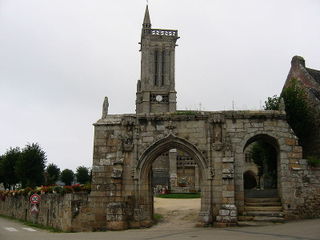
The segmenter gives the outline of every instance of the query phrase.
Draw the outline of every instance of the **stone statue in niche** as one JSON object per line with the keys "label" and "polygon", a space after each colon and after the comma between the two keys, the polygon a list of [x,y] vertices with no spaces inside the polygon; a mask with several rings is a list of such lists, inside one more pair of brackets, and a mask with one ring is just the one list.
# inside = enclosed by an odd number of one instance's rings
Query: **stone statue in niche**
{"label": "stone statue in niche", "polygon": [[233,155],[233,149],[230,136],[228,135],[226,136],[225,136],[223,141],[224,143],[225,158],[226,157],[232,157]]}
{"label": "stone statue in niche", "polygon": [[213,129],[214,133],[214,142],[221,142],[222,140],[222,130],[220,124],[215,124]]}
{"label": "stone statue in niche", "polygon": [[166,131],[165,130],[166,134],[171,134],[175,135],[176,133],[176,128],[175,124],[171,121],[170,120],[166,126],[165,125]]}
{"label": "stone statue in niche", "polygon": [[128,152],[132,151],[133,147],[133,137],[128,135],[127,133],[126,135],[122,136],[121,140],[122,142],[122,150],[126,152]]}
{"label": "stone statue in niche", "polygon": [[219,151],[222,150],[223,146],[222,139],[222,129],[220,124],[214,124],[213,129],[213,147],[215,151]]}
{"label": "stone statue in niche", "polygon": [[210,179],[211,179],[215,176],[214,169],[213,167],[208,167],[208,174]]}
{"label": "stone statue in niche", "polygon": [[107,114],[108,116],[108,112],[109,104],[108,97],[105,97],[103,104],[102,114],[102,118],[106,118]]}
{"label": "stone statue in niche", "polygon": [[123,171],[123,167],[120,165],[116,165],[118,166],[114,166],[112,170],[111,178],[121,178],[122,176]]}

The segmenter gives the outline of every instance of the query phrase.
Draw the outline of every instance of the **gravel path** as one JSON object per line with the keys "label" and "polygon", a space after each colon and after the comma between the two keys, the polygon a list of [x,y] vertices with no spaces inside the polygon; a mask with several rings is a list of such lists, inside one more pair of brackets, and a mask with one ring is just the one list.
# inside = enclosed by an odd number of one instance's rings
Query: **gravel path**
{"label": "gravel path", "polygon": [[201,198],[193,199],[174,199],[158,198],[154,198],[154,203],[155,213],[163,215],[163,220],[152,228],[165,229],[189,229],[194,227],[197,223],[201,202]]}

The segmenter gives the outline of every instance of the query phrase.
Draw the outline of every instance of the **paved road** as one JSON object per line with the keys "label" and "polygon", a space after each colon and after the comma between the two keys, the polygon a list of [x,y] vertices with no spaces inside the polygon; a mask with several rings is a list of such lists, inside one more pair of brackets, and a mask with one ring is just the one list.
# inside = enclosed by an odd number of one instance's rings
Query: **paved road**
{"label": "paved road", "polygon": [[163,229],[156,228],[132,230],[129,230],[117,232],[104,232],[82,233],[52,233],[42,230],[28,227],[17,222],[5,219],[0,217],[0,240],[84,240],[104,240],[108,239],[117,240],[158,240],[162,239],[171,240],[201,239],[202,240],[208,239],[213,240],[282,240],[320,240],[320,219],[312,220],[307,220],[276,225],[260,227],[239,227],[219,229],[215,228],[198,228],[172,229],[164,231]]}

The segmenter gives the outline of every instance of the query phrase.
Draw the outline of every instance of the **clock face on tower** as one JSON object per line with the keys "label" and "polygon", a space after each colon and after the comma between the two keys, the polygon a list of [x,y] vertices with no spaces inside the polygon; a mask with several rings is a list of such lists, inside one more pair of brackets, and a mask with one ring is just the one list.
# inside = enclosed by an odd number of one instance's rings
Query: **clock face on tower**
{"label": "clock face on tower", "polygon": [[150,102],[155,103],[169,103],[168,98],[169,96],[166,94],[155,93],[151,93],[150,96]]}
{"label": "clock face on tower", "polygon": [[161,95],[157,95],[156,97],[156,101],[159,102],[160,102],[164,99],[163,98]]}

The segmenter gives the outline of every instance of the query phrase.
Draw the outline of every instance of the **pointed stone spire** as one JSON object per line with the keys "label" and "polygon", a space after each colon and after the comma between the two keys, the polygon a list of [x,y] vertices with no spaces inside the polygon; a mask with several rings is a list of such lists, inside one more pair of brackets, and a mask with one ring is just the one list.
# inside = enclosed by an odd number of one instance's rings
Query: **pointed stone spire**
{"label": "pointed stone spire", "polygon": [[143,24],[143,28],[151,28],[151,22],[149,13],[148,4],[146,7],[144,19]]}

